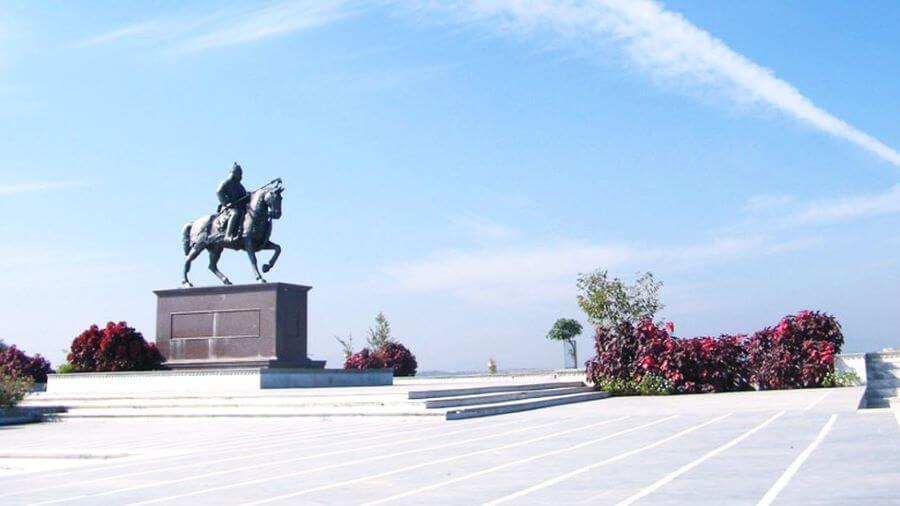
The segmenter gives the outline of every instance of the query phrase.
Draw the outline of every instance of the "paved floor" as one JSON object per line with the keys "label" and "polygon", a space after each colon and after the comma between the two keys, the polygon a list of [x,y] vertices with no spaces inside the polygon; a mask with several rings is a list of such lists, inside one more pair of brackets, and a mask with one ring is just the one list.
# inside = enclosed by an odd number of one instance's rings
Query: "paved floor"
{"label": "paved floor", "polygon": [[900,504],[900,414],[888,410],[856,411],[861,389],[842,389],[643,398],[621,398],[482,419],[451,422],[436,419],[348,418],[135,419],[73,420],[0,429],[0,504],[526,504]]}

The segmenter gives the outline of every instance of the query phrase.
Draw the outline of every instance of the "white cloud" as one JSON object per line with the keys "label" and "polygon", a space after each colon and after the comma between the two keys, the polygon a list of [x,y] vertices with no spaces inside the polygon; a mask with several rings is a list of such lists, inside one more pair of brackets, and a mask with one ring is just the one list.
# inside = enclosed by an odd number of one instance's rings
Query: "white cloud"
{"label": "white cloud", "polygon": [[808,246],[810,241],[801,239],[784,242],[774,241],[765,237],[717,239],[705,244],[677,247],[643,247],[636,245],[603,245],[567,242],[548,247],[529,247],[438,252],[429,258],[393,264],[384,268],[384,272],[395,279],[402,289],[414,292],[446,293],[470,302],[501,304],[515,304],[564,299],[572,296],[572,286],[578,273],[590,271],[598,267],[616,270],[626,268],[643,269],[677,265],[694,265],[698,263],[735,258],[783,253]]}
{"label": "white cloud", "polygon": [[514,238],[519,232],[515,229],[478,216],[466,214],[452,217],[453,223],[459,227],[465,230],[472,235],[484,239],[498,240]]}
{"label": "white cloud", "polygon": [[148,21],[127,26],[84,39],[74,45],[80,48],[100,45],[126,38],[141,36],[150,34],[156,32],[161,28],[161,24],[157,21]]}
{"label": "white cloud", "polygon": [[0,195],[11,195],[23,193],[28,193],[41,192],[62,189],[82,187],[86,184],[78,182],[34,182],[30,183],[10,184],[0,185]]}
{"label": "white cloud", "polygon": [[191,37],[182,45],[185,51],[196,51],[249,43],[268,38],[328,24],[350,15],[352,10],[346,8],[346,2],[335,0],[302,0],[275,4],[261,9],[233,16],[226,22],[208,32]]}
{"label": "white cloud", "polygon": [[513,248],[494,250],[441,252],[428,259],[390,266],[386,271],[397,276],[404,288],[419,291],[432,291],[451,290],[476,285],[489,285],[498,283],[515,282],[519,280],[540,281],[567,275],[598,265],[618,265],[627,259],[632,252],[630,247],[598,246],[576,243],[567,243],[556,246],[537,248]]}
{"label": "white cloud", "polygon": [[900,153],[817,106],[792,85],[774,75],[773,71],[757,64],[731,49],[723,42],[676,13],[668,11],[660,4],[651,0],[460,0],[449,4],[437,3],[427,4],[444,12],[451,11],[467,20],[487,23],[495,30],[529,33],[551,34],[555,43],[572,41],[611,44],[620,48],[632,63],[652,75],[668,81],[679,80],[702,89],[720,91],[738,101],[764,104],[820,131],[848,141],[896,166],[900,166]]}
{"label": "white cloud", "polygon": [[790,217],[789,223],[797,225],[831,223],[835,222],[848,221],[868,216],[892,214],[900,213],[900,185],[896,185],[886,192],[851,196],[832,199],[822,200],[804,205]]}
{"label": "white cloud", "polygon": [[[820,131],[852,143],[896,166],[900,166],[900,153],[816,105],[791,84],[775,76],[773,71],[752,61],[728,47],[724,42],[653,0],[459,0],[452,2],[431,2],[412,4],[388,0],[364,2],[341,0],[294,0],[277,3],[255,10],[221,12],[192,27],[180,47],[188,52],[238,45],[329,24],[352,14],[363,5],[387,5],[402,11],[449,13],[453,13],[468,22],[478,22],[504,32],[551,34],[555,44],[576,41],[597,48],[601,44],[620,48],[631,62],[651,75],[669,81],[683,82],[705,91],[720,91],[739,102],[764,104]],[[159,29],[155,21],[137,24],[87,39],[81,44],[94,45]],[[209,27],[201,33],[196,32],[202,26]]]}
{"label": "white cloud", "polygon": [[137,23],[86,38],[76,43],[75,47],[90,47],[114,42],[129,38],[140,37],[171,40],[182,51],[192,52],[250,43],[263,39],[287,34],[332,23],[354,13],[348,2],[341,0],[289,0],[250,9],[229,8],[206,14],[196,13],[186,16],[163,18]]}

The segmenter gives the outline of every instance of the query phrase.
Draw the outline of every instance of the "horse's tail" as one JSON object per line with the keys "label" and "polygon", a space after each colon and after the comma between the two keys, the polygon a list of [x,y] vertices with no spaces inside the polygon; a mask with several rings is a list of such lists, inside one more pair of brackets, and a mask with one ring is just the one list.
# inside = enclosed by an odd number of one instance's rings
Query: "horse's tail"
{"label": "horse's tail", "polygon": [[182,233],[182,237],[184,250],[184,254],[188,255],[191,249],[191,235],[192,223],[188,222],[183,228]]}

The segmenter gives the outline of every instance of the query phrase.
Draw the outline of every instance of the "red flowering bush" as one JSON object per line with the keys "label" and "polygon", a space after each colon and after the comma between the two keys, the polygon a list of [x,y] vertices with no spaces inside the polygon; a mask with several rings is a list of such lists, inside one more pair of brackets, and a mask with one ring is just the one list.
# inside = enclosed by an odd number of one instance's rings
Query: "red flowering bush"
{"label": "red flowering bush", "polygon": [[38,383],[47,383],[47,374],[53,372],[50,363],[44,358],[40,354],[30,357],[20,350],[14,345],[13,345],[0,352],[0,376],[5,376],[15,379],[30,379]]}
{"label": "red flowering bush", "polygon": [[372,352],[369,348],[365,348],[359,352],[352,354],[345,360],[344,369],[376,369],[389,368],[393,370],[394,376],[414,376],[417,368],[417,362],[415,356],[402,344],[395,342],[387,342],[382,349]]}
{"label": "red flowering bush", "polygon": [[640,376],[643,368],[638,359],[639,338],[631,324],[624,323],[614,330],[610,330],[602,327],[598,328],[595,338],[595,357],[585,364],[588,377],[599,383],[598,379],[603,378],[619,380],[629,380]]}
{"label": "red flowering bush", "polygon": [[834,356],[839,353],[844,341],[840,326],[834,317],[824,313],[808,311],[803,311],[795,315],[784,316],[776,327],[763,329],[755,334],[746,344],[752,371],[751,381],[763,389],[807,388],[820,386],[828,373],[834,370]]}
{"label": "red flowering bush", "polygon": [[386,368],[381,356],[376,353],[372,353],[367,347],[358,352],[352,354],[345,360],[344,369],[354,369],[358,370],[367,369],[379,369]]}
{"label": "red flowering bush", "polygon": [[394,376],[414,376],[417,369],[417,362],[415,357],[410,350],[401,344],[396,342],[388,342],[383,349],[376,353],[383,361],[386,367],[392,368]]}
{"label": "red flowering bush", "polygon": [[161,369],[164,359],[154,343],[148,343],[140,333],[123,322],[115,323],[109,322],[103,330],[94,324],[74,339],[67,358],[77,372],[124,371],[137,371]]}
{"label": "red flowering bush", "polygon": [[687,339],[668,338],[667,346],[660,365],[660,373],[674,383],[677,393],[702,393],[748,390],[750,386],[747,380],[747,369],[746,350],[742,347],[743,336],[722,335],[717,338],[711,337],[702,337]]}
{"label": "red flowering bush", "polygon": [[392,368],[394,376],[414,376],[417,369],[417,360],[410,350],[393,339],[389,322],[383,313],[379,313],[375,319],[376,323],[375,327],[369,329],[368,347],[357,353],[352,353],[351,340],[345,341],[338,338],[348,354],[343,369],[375,369]]}
{"label": "red flowering bush", "polygon": [[594,340],[598,355],[586,365],[589,378],[597,385],[610,379],[639,381],[648,374],[668,380],[677,393],[717,392],[743,390],[749,388],[746,371],[746,352],[742,346],[742,336],[722,336],[718,338],[707,337],[688,339],[679,339],[671,336],[668,330],[671,326],[661,328],[648,320],[635,327],[626,324],[613,334],[601,331]]}
{"label": "red flowering bush", "polygon": [[620,325],[615,331],[600,329],[595,338],[596,356],[585,365],[588,378],[599,386],[624,382],[640,382],[646,376],[664,379],[677,393],[721,392],[746,390],[755,384],[761,389],[805,388],[822,386],[834,371],[834,359],[844,341],[838,322],[832,316],[817,312],[804,311],[794,315],[784,317],[777,327],[765,329],[748,338],[743,335],[681,339],[670,336],[674,327],[668,324],[661,328],[650,321],[641,322],[635,327],[629,324]]}

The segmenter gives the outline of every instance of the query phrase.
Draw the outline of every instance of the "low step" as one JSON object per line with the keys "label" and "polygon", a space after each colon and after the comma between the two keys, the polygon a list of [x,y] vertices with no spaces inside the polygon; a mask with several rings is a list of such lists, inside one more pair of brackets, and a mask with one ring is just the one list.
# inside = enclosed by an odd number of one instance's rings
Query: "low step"
{"label": "low step", "polygon": [[453,389],[433,390],[411,391],[407,394],[409,399],[426,399],[475,395],[494,393],[524,391],[543,390],[567,387],[585,386],[583,382],[578,381],[576,382],[559,382],[528,384],[513,384],[483,387],[476,387]]}
{"label": "low step", "polygon": [[577,393],[591,392],[594,391],[593,387],[587,386],[581,386],[577,387],[571,387],[540,390],[522,391],[506,393],[480,395],[474,396],[454,397],[444,399],[426,400],[426,408],[432,409],[492,404],[534,398],[552,397]]}
{"label": "low step", "polygon": [[881,408],[887,408],[891,407],[890,399],[880,398],[866,398],[866,409]]}
{"label": "low step", "polygon": [[871,360],[866,362],[867,373],[871,372],[882,371],[893,371],[900,370],[900,362],[881,361],[875,360]]}
{"label": "low step", "polygon": [[882,398],[889,398],[896,397],[900,396],[900,388],[895,388],[891,387],[887,388],[874,388],[869,386],[866,391],[866,396],[869,398],[875,397]]}
{"label": "low step", "polygon": [[255,401],[227,400],[212,399],[208,400],[186,400],[177,398],[168,400],[155,400],[151,402],[138,400],[115,400],[67,401],[63,399],[48,403],[33,401],[27,402],[26,406],[36,408],[63,406],[70,408],[111,409],[146,409],[169,408],[248,408],[261,409],[272,408],[357,407],[364,408],[391,405],[409,405],[413,403],[405,399],[396,400],[358,400],[343,402],[338,399],[327,401],[318,401],[313,402],[303,399],[260,399]]}
{"label": "low step", "polygon": [[874,370],[867,371],[867,379],[870,380],[896,379],[900,380],[900,368],[896,368],[892,369]]}
{"label": "low step", "polygon": [[867,387],[871,389],[881,389],[900,388],[900,379],[892,376],[884,379],[877,379],[870,377],[867,382]]}
{"label": "low step", "polygon": [[456,420],[490,416],[538,409],[548,407],[604,399],[610,396],[608,392],[595,391],[593,392],[573,394],[539,400],[484,406],[447,411],[446,416],[446,420]]}
{"label": "low step", "polygon": [[65,413],[56,416],[60,418],[284,418],[307,417],[325,418],[336,417],[400,417],[441,416],[441,412],[427,411],[421,405],[417,407],[394,406],[368,409],[352,408],[312,408],[308,409],[286,408],[274,408],[260,409],[255,407],[233,408],[189,408],[185,407],[171,408],[132,409],[127,408],[111,409],[76,408],[70,409]]}

